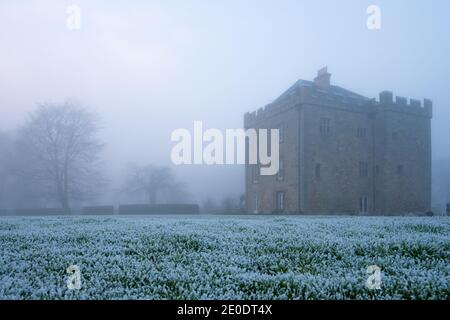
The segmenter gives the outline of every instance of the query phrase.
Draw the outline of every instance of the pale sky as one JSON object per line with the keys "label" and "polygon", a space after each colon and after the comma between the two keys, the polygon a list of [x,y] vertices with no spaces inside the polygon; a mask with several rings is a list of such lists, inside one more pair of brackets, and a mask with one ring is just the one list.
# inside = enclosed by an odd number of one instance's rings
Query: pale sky
{"label": "pale sky", "polygon": [[[31,1],[1,0],[0,5],[0,131],[12,130],[22,123],[27,113],[35,108],[36,102],[78,100],[96,110],[103,119],[102,137],[108,146],[105,152],[108,173],[117,178],[129,162],[165,164],[170,165],[171,133],[176,128],[192,129],[194,120],[202,120],[206,127],[237,128],[242,126],[244,113],[262,107],[273,100],[299,78],[313,79],[318,69],[326,65],[332,74],[332,83],[370,97],[377,97],[382,90],[392,90],[394,94],[419,99],[430,98],[434,104],[433,135],[433,154],[435,158],[449,158],[450,116],[449,60],[450,2],[446,1],[381,1],[287,1],[175,0],[155,1]],[[200,201],[208,195],[238,194],[244,191],[243,167],[196,167],[176,167],[178,177],[187,182],[194,197]],[[69,30],[66,26],[66,7],[73,4],[81,7],[81,30]],[[381,30],[368,30],[366,9],[373,3],[381,8]]]}

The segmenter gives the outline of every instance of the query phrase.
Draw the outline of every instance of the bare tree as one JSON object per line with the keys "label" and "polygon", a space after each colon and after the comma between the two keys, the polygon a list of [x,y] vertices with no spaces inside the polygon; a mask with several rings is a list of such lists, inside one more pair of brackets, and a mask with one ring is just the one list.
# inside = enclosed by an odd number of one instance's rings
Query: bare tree
{"label": "bare tree", "polygon": [[203,201],[202,208],[203,213],[207,213],[210,214],[215,212],[218,208],[218,207],[213,198],[209,196]]}
{"label": "bare tree", "polygon": [[12,146],[12,142],[10,136],[5,133],[0,132],[0,192],[0,209],[5,209],[8,196],[7,194],[8,188],[8,183],[10,179],[11,171],[11,160]]}
{"label": "bare tree", "polygon": [[185,199],[187,195],[181,183],[177,182],[170,167],[150,165],[143,166],[131,165],[128,170],[126,181],[124,187],[125,191],[134,195],[139,194],[145,196],[149,204],[154,204],[163,197],[167,200],[173,202]]}
{"label": "bare tree", "polygon": [[222,201],[221,206],[221,210],[225,213],[238,213],[240,210],[240,199],[234,196],[226,196]]}
{"label": "bare tree", "polygon": [[237,214],[244,213],[246,212],[245,195],[246,194],[243,194],[239,196],[233,195],[229,195],[223,198],[221,202],[219,207],[215,210],[221,213],[233,214]]}
{"label": "bare tree", "polygon": [[240,213],[245,213],[247,211],[246,196],[245,194],[241,194],[240,198],[239,199],[239,210],[242,212]]}
{"label": "bare tree", "polygon": [[17,147],[16,143],[17,141],[16,132],[12,132],[4,133],[0,132],[0,209],[10,209],[20,204],[22,206],[26,206],[32,203],[36,200],[36,196],[38,192],[30,193],[30,184],[23,181],[19,178],[18,171],[19,165],[25,161],[25,157],[21,155],[17,152]]}
{"label": "bare tree", "polygon": [[39,105],[38,109],[30,114],[29,120],[20,132],[19,144],[21,152],[26,160],[21,167],[23,176],[30,181],[50,198],[58,202],[65,211],[70,211],[70,204],[72,200],[81,200],[94,196],[104,181],[100,172],[100,161],[99,156],[103,146],[96,137],[99,127],[98,115],[75,103],[68,102],[61,104],[47,104]]}

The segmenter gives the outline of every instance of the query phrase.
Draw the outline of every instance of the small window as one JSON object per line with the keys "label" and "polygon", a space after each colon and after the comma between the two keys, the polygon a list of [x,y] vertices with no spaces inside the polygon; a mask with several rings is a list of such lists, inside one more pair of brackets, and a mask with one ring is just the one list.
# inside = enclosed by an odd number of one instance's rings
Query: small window
{"label": "small window", "polygon": [[320,121],[320,132],[321,136],[329,136],[330,134],[330,119],[328,118],[321,118]]}
{"label": "small window", "polygon": [[321,164],[316,164],[315,169],[315,176],[317,179],[320,178],[321,174]]}
{"label": "small window", "polygon": [[361,138],[365,138],[367,134],[367,129],[365,128],[357,128],[357,137]]}
{"label": "small window", "polygon": [[359,212],[363,214],[369,213],[368,212],[368,198],[367,196],[363,196],[359,198]]}
{"label": "small window", "polygon": [[253,183],[258,183],[259,181],[260,170],[259,165],[253,165],[252,168],[252,179]]}
{"label": "small window", "polygon": [[259,198],[258,193],[255,193],[254,196],[254,213],[258,213],[259,211]]}
{"label": "small window", "polygon": [[366,162],[360,162],[359,165],[359,175],[362,177],[367,177],[368,175],[368,163]]}
{"label": "small window", "polygon": [[284,124],[281,124],[279,127],[279,142],[282,143],[284,142],[285,138],[285,128]]}
{"label": "small window", "polygon": [[284,160],[282,159],[280,159],[279,166],[279,170],[277,176],[277,180],[282,181],[284,180],[285,174],[285,167]]}
{"label": "small window", "polygon": [[404,168],[403,165],[398,165],[397,168],[397,173],[399,176],[403,175]]}
{"label": "small window", "polygon": [[379,165],[375,165],[374,170],[375,175],[378,176],[379,176],[380,170]]}
{"label": "small window", "polygon": [[285,209],[285,192],[277,192],[276,195],[276,210],[280,212],[284,211]]}

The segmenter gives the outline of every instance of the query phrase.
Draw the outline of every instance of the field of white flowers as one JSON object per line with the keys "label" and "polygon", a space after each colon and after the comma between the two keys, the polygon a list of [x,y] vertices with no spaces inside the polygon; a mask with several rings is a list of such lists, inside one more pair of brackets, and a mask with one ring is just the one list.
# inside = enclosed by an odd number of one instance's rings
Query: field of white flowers
{"label": "field of white flowers", "polygon": [[[450,219],[446,217],[372,217],[216,216],[170,216],[124,217],[0,217],[0,299],[446,299],[450,299]],[[380,266],[382,274],[381,290],[369,290],[366,286],[368,265]],[[71,265],[77,265],[81,271],[81,290],[69,290],[66,283],[68,275],[65,270]]]}

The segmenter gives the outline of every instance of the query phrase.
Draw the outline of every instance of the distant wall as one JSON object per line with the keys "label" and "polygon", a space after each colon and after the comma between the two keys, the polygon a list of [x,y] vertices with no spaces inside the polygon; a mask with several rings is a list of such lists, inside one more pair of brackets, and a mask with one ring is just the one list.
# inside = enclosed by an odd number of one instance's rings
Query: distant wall
{"label": "distant wall", "polygon": [[[198,204],[157,204],[153,205],[137,204],[131,204],[129,205],[121,205],[118,209],[119,214],[124,215],[129,215],[152,214],[156,215],[173,214],[199,214],[200,210]],[[0,209],[0,216],[51,216],[70,215],[61,208],[19,208],[21,209],[9,210]],[[88,206],[82,208],[81,211],[72,211],[73,216],[80,213],[83,215],[113,215],[116,213],[114,206]]]}
{"label": "distant wall", "polygon": [[63,215],[67,214],[63,209],[59,208],[31,208],[29,209],[17,209],[14,211],[15,215],[20,216],[48,216],[59,215]]}
{"label": "distant wall", "polygon": [[119,205],[119,215],[134,215],[159,214],[163,215],[166,214],[199,214],[200,210],[198,204],[157,204],[153,205],[137,204],[133,204],[129,205]]}
{"label": "distant wall", "polygon": [[84,207],[82,210],[82,214],[85,215],[113,215],[115,211],[114,208],[114,206],[90,206],[88,207]]}

